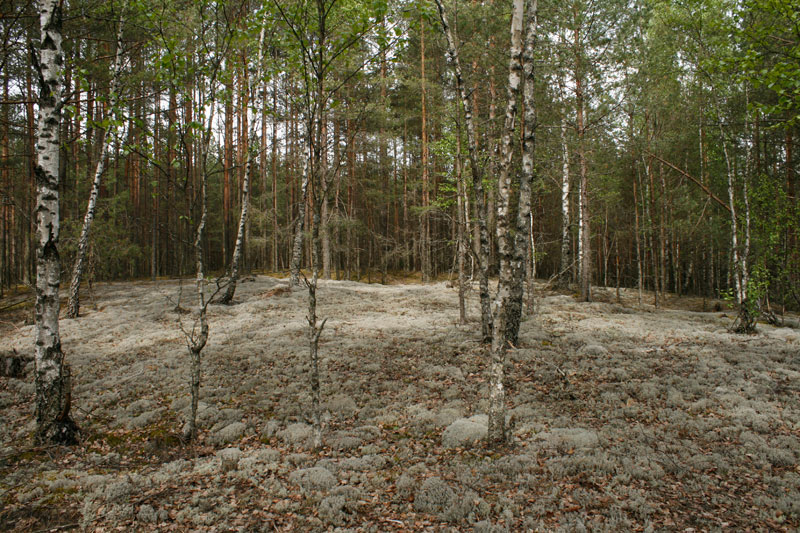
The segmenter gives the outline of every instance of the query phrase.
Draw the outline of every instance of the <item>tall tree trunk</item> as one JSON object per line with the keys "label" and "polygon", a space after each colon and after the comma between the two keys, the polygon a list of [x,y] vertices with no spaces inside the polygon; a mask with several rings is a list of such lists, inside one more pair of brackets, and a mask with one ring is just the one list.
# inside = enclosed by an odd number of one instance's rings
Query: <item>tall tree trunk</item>
{"label": "tall tree trunk", "polygon": [[511,28],[511,37],[506,114],[502,138],[497,195],[497,229],[498,253],[500,265],[498,289],[494,304],[493,331],[489,383],[488,442],[494,445],[505,442],[505,404],[504,369],[506,352],[514,329],[518,327],[512,308],[512,301],[515,297],[516,286],[514,278],[515,270],[510,215],[510,203],[512,195],[512,185],[510,177],[510,167],[513,154],[512,140],[515,127],[517,108],[517,97],[521,80],[522,62],[522,39],[524,0],[514,0]]}
{"label": "tall tree trunk", "polygon": [[[248,145],[250,139],[255,139],[255,132],[256,120],[252,124],[253,131],[245,133],[246,136],[243,141],[246,154],[245,170],[242,182],[241,207],[241,212],[228,282],[225,292],[219,302],[223,304],[230,304],[233,299],[238,281],[240,265],[243,253],[243,245],[249,205],[251,175],[254,164],[254,152]],[[260,35],[256,69],[255,82],[261,90],[259,101],[263,101],[264,97],[262,78],[264,53],[263,53],[266,31],[266,19],[262,23]],[[250,94],[249,82],[245,93]],[[243,116],[247,116],[247,108],[246,104]],[[245,96],[244,101],[250,96]]]}
{"label": "tall tree trunk", "polygon": [[637,187],[637,183],[639,180],[639,172],[637,168],[633,181],[634,212],[635,218],[635,234],[636,250],[637,272],[637,302],[640,307],[642,302],[643,280],[643,273],[640,229]]}
{"label": "tall tree trunk", "polygon": [[659,162],[659,169],[660,195],[661,197],[659,219],[659,239],[660,243],[659,250],[659,267],[660,279],[661,301],[664,302],[668,286],[667,251],[669,249],[668,238],[666,231],[667,221],[667,203],[666,186],[663,168],[663,163]]}
{"label": "tall tree trunk", "polygon": [[[233,89],[233,81],[229,81],[226,92],[224,110],[224,130],[223,165],[222,218],[221,231],[222,257],[227,259],[229,248],[229,228],[231,216],[231,205],[232,201],[231,192],[231,181],[234,164],[233,129],[234,122]],[[228,74],[233,78],[233,68],[230,63],[226,66],[231,72]]]}
{"label": "tall tree trunk", "polygon": [[458,289],[459,313],[459,324],[464,325],[467,323],[465,302],[466,282],[466,276],[465,267],[467,247],[467,238],[465,234],[465,228],[467,215],[465,210],[464,197],[465,189],[462,168],[461,125],[460,120],[456,120],[456,125],[457,129],[455,166],[457,185],[457,218],[456,222],[457,228],[457,256],[459,288]]}
{"label": "tall tree trunk", "polygon": [[153,179],[151,194],[152,205],[151,222],[151,281],[156,281],[158,273],[158,259],[159,239],[158,232],[159,210],[159,197],[161,193],[161,185],[162,181],[157,162],[161,162],[161,92],[160,88],[155,88],[154,105],[154,137],[153,144],[154,148],[152,165]]}
{"label": "tall tree trunk", "polygon": [[429,162],[426,98],[425,53],[425,34],[424,21],[420,18],[420,54],[421,64],[420,68],[421,78],[421,141],[422,151],[421,160],[422,194],[421,204],[422,210],[420,221],[420,246],[422,281],[427,282],[431,280],[431,255],[429,207],[430,203]]}
{"label": "tall tree trunk", "polygon": [[720,130],[722,146],[726,164],[729,207],[731,218],[731,251],[733,267],[733,273],[737,302],[741,306],[744,302],[744,288],[742,284],[740,254],[738,240],[738,229],[737,212],[735,202],[735,172],[733,168],[733,163],[729,154],[727,143],[724,137],[724,132],[720,123]]}
{"label": "tall tree trunk", "polygon": [[[319,351],[319,339],[327,319],[318,324],[317,307],[317,291],[320,267],[321,251],[320,231],[322,197],[325,193],[324,187],[317,186],[313,188],[312,203],[311,250],[311,263],[312,279],[307,282],[308,294],[308,328],[311,369],[310,382],[311,386],[313,431],[313,448],[319,448],[322,443],[322,427],[320,394]],[[313,149],[315,159],[312,172],[319,172],[320,168],[319,146]],[[319,180],[315,182],[320,185]]]}
{"label": "tall tree trunk", "polygon": [[[321,227],[319,229],[321,250],[320,265],[324,279],[331,279],[331,244],[329,218],[329,201],[328,194],[323,194],[321,199],[320,220]],[[321,117],[320,145],[321,155],[319,163],[320,167],[319,171],[322,177],[327,176],[328,142],[327,137],[328,127],[327,117]],[[333,169],[337,169],[338,162],[335,162]],[[326,187],[325,182],[321,186]]]}
{"label": "tall tree trunk", "polygon": [[467,91],[463,78],[456,43],[448,22],[441,0],[436,0],[442,26],[448,42],[448,58],[455,72],[457,90],[462,102],[467,129],[469,158],[476,212],[476,230],[478,234],[478,247],[474,252],[478,257],[479,272],[480,274],[479,285],[481,313],[482,337],[484,343],[490,343],[492,338],[493,324],[488,274],[490,253],[486,200],[484,193],[483,182],[484,170],[479,156],[480,148],[476,125],[473,116],[473,104],[474,93]]}
{"label": "tall tree trunk", "polygon": [[277,272],[279,267],[278,264],[278,204],[277,181],[278,172],[277,169],[278,162],[277,111],[278,108],[277,103],[277,76],[273,83],[273,112],[271,137],[272,141],[271,153],[272,197],[272,271]]}
{"label": "tall tree trunk", "polygon": [[648,237],[649,244],[648,248],[650,253],[652,269],[652,273],[654,297],[654,306],[659,309],[661,300],[659,265],[655,242],[656,229],[655,226],[655,212],[656,212],[653,174],[652,167],[652,156],[644,162],[646,178],[645,185],[647,199],[646,208],[646,218],[649,226]]}
{"label": "tall tree trunk", "polygon": [[[591,236],[588,193],[588,172],[585,142],[585,121],[584,114],[585,110],[582,78],[580,74],[576,74],[576,103],[578,138],[578,154],[580,169],[580,193],[579,197],[580,223],[580,271],[581,301],[591,301],[592,262],[591,247]],[[578,37],[576,29],[576,43]]]}
{"label": "tall tree trunk", "polygon": [[566,132],[567,127],[566,120],[566,114],[561,119],[562,168],[561,195],[561,253],[559,275],[559,287],[566,288],[569,286],[571,266],[570,247],[570,204],[569,200],[570,188],[570,178],[569,149],[567,141]]}
{"label": "tall tree trunk", "polygon": [[[9,258],[7,252],[7,246],[11,233],[9,226],[11,201],[10,191],[11,187],[11,179],[9,153],[9,106],[5,104],[2,108],[2,119],[0,138],[0,244],[0,299],[4,294],[4,289],[9,283],[8,274]],[[3,68],[3,101],[9,101],[9,79],[8,68]]]}
{"label": "tall tree trunk", "polygon": [[409,220],[409,205],[408,182],[408,156],[407,133],[407,119],[404,119],[402,144],[403,146],[403,205],[402,210],[403,232],[403,249],[404,269],[409,272],[412,268],[411,265],[408,230]]}
{"label": "tall tree trunk", "polygon": [[70,372],[61,349],[58,314],[59,310],[60,260],[58,249],[60,221],[59,214],[59,188],[60,132],[62,100],[62,6],[58,0],[40,0],[39,5],[41,36],[39,44],[38,65],[40,85],[38,122],[36,132],[36,160],[35,175],[37,188],[36,209],[36,261],[35,340],[36,440],[45,443],[54,442],[75,443],[78,428],[70,416],[71,392]]}
{"label": "tall tree trunk", "polygon": [[[80,305],[79,296],[79,290],[88,252],[90,231],[95,214],[97,198],[99,194],[101,179],[105,169],[105,165],[110,145],[109,129],[113,127],[110,120],[108,125],[101,133],[101,147],[96,166],[89,199],[78,244],[77,254],[74,264],[67,308],[67,318],[78,318]],[[122,62],[122,32],[123,24],[121,20],[117,33],[115,58],[112,68],[112,77],[110,91],[108,116],[114,118],[119,97]]]}
{"label": "tall tree trunk", "polygon": [[[524,84],[523,95],[522,160],[522,171],[519,179],[518,202],[516,213],[516,225],[514,229],[514,246],[512,256],[512,277],[513,283],[511,292],[509,330],[507,334],[508,344],[517,345],[521,320],[524,289],[524,282],[527,274],[529,285],[529,311],[533,311],[533,284],[535,272],[535,254],[534,221],[531,206],[532,183],[535,177],[535,136],[537,125],[537,111],[535,97],[535,52],[537,29],[538,0],[526,0],[526,27],[523,57]],[[530,266],[526,273],[526,264]]]}

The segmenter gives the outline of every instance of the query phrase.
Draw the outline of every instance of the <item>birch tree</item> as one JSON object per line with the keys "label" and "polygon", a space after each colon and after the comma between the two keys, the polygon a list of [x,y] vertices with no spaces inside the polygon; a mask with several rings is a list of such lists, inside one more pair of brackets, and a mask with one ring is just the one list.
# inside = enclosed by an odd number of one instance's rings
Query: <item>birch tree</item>
{"label": "birch tree", "polygon": [[[319,341],[327,319],[320,321],[317,312],[317,292],[322,260],[322,245],[320,235],[322,223],[322,207],[328,194],[334,173],[323,159],[327,151],[326,126],[328,109],[344,82],[338,80],[331,82],[330,77],[347,55],[383,17],[387,5],[381,0],[364,3],[349,3],[336,0],[305,0],[294,5],[273,0],[277,14],[286,26],[293,42],[299,47],[299,64],[302,82],[302,101],[305,113],[305,141],[303,189],[303,211],[307,197],[311,208],[311,279],[304,279],[308,294],[307,316],[309,352],[311,368],[310,382],[312,402],[313,440],[315,448],[322,445],[322,420],[320,403]],[[299,275],[300,239],[296,236],[294,245],[291,284]],[[351,78],[366,65],[368,60],[359,62],[354,69],[341,77],[345,80]],[[340,163],[336,159],[333,163],[334,170]]]}
{"label": "birch tree", "polygon": [[[494,302],[494,318],[489,383],[489,411],[488,440],[493,446],[505,442],[505,374],[504,369],[507,350],[516,344],[519,330],[524,286],[525,266],[530,210],[530,187],[533,174],[535,117],[534,86],[534,59],[533,54],[535,49],[537,0],[515,0],[511,28],[511,45],[505,126],[501,148],[500,170],[497,206],[497,232],[500,269],[497,295]],[[524,101],[526,106],[523,133],[523,166],[516,184],[512,184],[509,173],[512,156],[511,137],[514,131],[517,108],[516,102],[523,71],[523,17],[525,21],[525,35],[524,68],[525,80]],[[511,193],[513,185],[517,185],[518,202],[516,220],[512,220],[510,214]]]}
{"label": "birch tree", "polygon": [[79,296],[79,291],[88,252],[91,227],[95,216],[97,201],[100,189],[101,179],[106,167],[106,163],[109,153],[111,133],[116,129],[115,125],[116,121],[115,114],[117,107],[121,85],[121,75],[123,63],[122,32],[124,23],[121,19],[116,37],[116,52],[111,71],[111,82],[109,102],[109,114],[105,121],[105,126],[101,135],[101,146],[100,153],[95,170],[89,199],[78,243],[77,253],[74,264],[67,308],[67,318],[78,318],[80,305]]}
{"label": "birch tree", "polygon": [[[209,78],[200,80],[197,115],[208,119],[202,125],[198,159],[198,172],[200,180],[200,216],[196,228],[193,242],[195,266],[195,285],[197,301],[197,319],[191,331],[186,337],[191,359],[190,387],[191,391],[191,410],[190,417],[184,429],[184,437],[190,440],[195,439],[197,434],[196,423],[201,373],[201,353],[207,343],[209,336],[209,328],[207,316],[208,305],[214,295],[206,298],[206,284],[204,253],[205,233],[208,216],[208,170],[209,149],[212,137],[212,130],[217,104],[217,81],[219,72],[228,52],[233,29],[222,21],[223,14],[215,11],[208,20],[205,5],[200,6],[201,35],[208,31],[214,35],[210,41],[203,36],[198,54],[207,61],[201,71],[207,70]],[[224,10],[225,4],[213,6],[217,9]],[[217,292],[221,288],[218,283]]]}
{"label": "birch tree", "polygon": [[308,159],[304,157],[301,177],[302,181],[301,190],[301,195],[292,246],[291,252],[290,273],[290,287],[298,286],[300,281],[300,272],[303,255],[303,240],[305,228],[306,209],[308,201],[309,175],[308,168]]}
{"label": "birch tree", "polygon": [[[242,183],[241,212],[238,227],[237,236],[232,258],[230,271],[225,292],[220,299],[221,304],[230,304],[234,296],[239,276],[239,272],[247,220],[250,196],[250,184],[252,172],[254,165],[254,155],[252,147],[248,145],[245,171]],[[265,9],[261,25],[255,80],[261,90],[259,101],[264,101],[263,80],[264,43],[266,32],[266,22],[267,12]],[[255,139],[257,122],[253,120],[251,124],[251,130],[247,139]],[[262,153],[262,166],[264,158]],[[252,78],[248,78],[248,84]]]}
{"label": "birch tree", "polygon": [[[190,415],[183,429],[183,437],[191,441],[198,435],[196,422],[201,380],[201,355],[209,339],[208,304],[222,287],[218,281],[216,289],[209,297],[206,293],[207,287],[205,256],[206,229],[208,222],[208,177],[215,169],[209,168],[209,155],[218,103],[219,73],[229,53],[234,30],[232,19],[241,13],[227,13],[228,4],[204,0],[187,7],[194,12],[186,13],[181,11],[182,5],[169,13],[150,14],[150,19],[160,37],[164,55],[159,62],[165,69],[164,74],[172,92],[183,95],[188,115],[198,119],[187,126],[186,137],[197,135],[195,176],[187,176],[187,183],[190,178],[196,179],[199,190],[195,199],[198,210],[192,241],[195,271],[196,316],[190,330],[183,330],[190,357],[190,388],[191,394]],[[181,32],[170,26],[170,15],[176,20],[196,20],[197,26]],[[181,86],[180,81],[185,79],[187,85]],[[192,142],[184,138],[183,143]]]}
{"label": "birch tree", "polygon": [[572,267],[572,263],[570,255],[570,203],[569,198],[571,186],[570,181],[570,174],[569,149],[567,141],[567,131],[566,116],[562,116],[560,128],[560,137],[562,149],[561,197],[561,248],[560,265],[558,277],[560,287],[565,288],[569,287]]}
{"label": "birch tree", "polygon": [[69,366],[65,363],[59,333],[59,308],[60,260],[58,248],[60,223],[59,196],[60,133],[63,89],[62,71],[64,62],[62,47],[62,3],[58,0],[39,0],[40,38],[38,48],[37,69],[40,83],[39,108],[36,132],[36,151],[37,159],[35,168],[36,190],[36,272],[34,320],[35,354],[35,388],[36,440],[40,442],[75,443],[78,427],[70,416],[71,383]]}
{"label": "birch tree", "polygon": [[456,88],[462,104],[467,129],[468,149],[468,156],[472,178],[472,188],[477,214],[476,222],[479,246],[473,253],[478,259],[480,304],[481,310],[481,324],[483,343],[490,343],[492,336],[492,319],[491,298],[489,288],[489,235],[487,222],[488,215],[483,186],[484,172],[484,163],[481,159],[480,140],[473,115],[474,103],[474,93],[466,87],[462,72],[456,41],[441,0],[435,0],[438,9],[441,25],[447,39],[448,47],[447,55],[455,76]]}

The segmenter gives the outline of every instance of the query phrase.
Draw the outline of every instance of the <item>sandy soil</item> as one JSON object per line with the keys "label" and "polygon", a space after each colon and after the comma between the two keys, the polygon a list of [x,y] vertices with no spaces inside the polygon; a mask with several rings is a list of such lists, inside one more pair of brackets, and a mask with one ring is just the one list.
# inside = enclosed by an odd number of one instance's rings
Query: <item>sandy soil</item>
{"label": "sandy soil", "polygon": [[[676,300],[667,311],[635,306],[635,293],[624,291],[622,303],[615,303],[613,291],[597,290],[598,303],[581,304],[568,295],[542,292],[535,313],[523,322],[519,348],[509,355],[508,380],[510,443],[502,450],[488,450],[479,439],[485,432],[487,354],[479,343],[476,292],[470,293],[470,324],[458,326],[457,291],[444,285],[371,285],[338,281],[320,282],[318,315],[329,318],[320,345],[325,424],[323,450],[310,449],[308,365],[304,291],[284,292],[285,281],[261,276],[239,287],[236,305],[210,307],[210,341],[203,353],[199,443],[188,446],[178,438],[189,403],[188,356],[181,327],[192,328],[192,315],[180,311],[191,306],[191,286],[176,282],[99,284],[80,319],[61,321],[63,345],[75,377],[73,414],[83,433],[80,447],[31,447],[33,369],[22,378],[0,378],[0,530],[24,531],[63,526],[63,530],[212,531],[462,531],[795,530],[800,524],[800,331],[761,325],[756,336],[728,334],[729,315],[684,310],[702,308],[697,302]],[[31,352],[32,328],[1,315],[0,352]]]}

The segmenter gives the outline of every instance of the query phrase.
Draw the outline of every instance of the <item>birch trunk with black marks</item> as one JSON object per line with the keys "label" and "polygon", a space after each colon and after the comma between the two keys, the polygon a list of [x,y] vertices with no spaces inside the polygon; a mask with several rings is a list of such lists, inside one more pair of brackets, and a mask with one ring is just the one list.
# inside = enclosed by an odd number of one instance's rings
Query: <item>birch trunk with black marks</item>
{"label": "birch trunk with black marks", "polygon": [[448,23],[444,8],[441,0],[436,0],[442,26],[448,42],[448,59],[454,70],[457,90],[462,103],[467,128],[468,148],[468,154],[472,176],[472,187],[477,215],[475,227],[478,234],[478,249],[472,254],[477,256],[479,275],[479,287],[481,314],[482,339],[485,344],[491,343],[493,324],[488,272],[490,251],[488,225],[487,226],[488,214],[483,185],[484,167],[480,159],[479,139],[473,115],[473,93],[466,90],[461,68],[455,39]]}
{"label": "birch trunk with black marks", "polygon": [[731,220],[731,254],[733,266],[733,275],[738,307],[738,315],[732,329],[736,333],[752,333],[755,329],[756,318],[750,310],[748,304],[748,280],[747,265],[750,242],[750,223],[749,200],[747,196],[747,176],[744,177],[745,213],[746,217],[745,224],[745,247],[743,251],[739,249],[738,224],[735,196],[735,189],[736,173],[722,126],[720,121],[720,133],[727,174],[728,204]]}
{"label": "birch trunk with black marks", "polygon": [[[509,326],[507,330],[507,342],[513,345],[518,344],[518,335],[521,321],[525,279],[527,274],[529,285],[529,311],[533,312],[533,283],[536,270],[536,245],[534,235],[534,222],[531,210],[532,183],[535,177],[535,136],[537,125],[537,119],[534,87],[535,77],[535,55],[538,0],[526,0],[526,26],[523,59],[524,86],[523,93],[522,166],[518,188],[516,226],[514,230],[514,245],[512,257],[512,294]],[[526,272],[526,262],[529,266],[529,272]]]}
{"label": "birch trunk with black marks", "polygon": [[116,39],[116,52],[112,70],[112,75],[109,102],[109,120],[108,124],[101,134],[101,148],[95,171],[88,203],[78,244],[77,252],[74,264],[67,307],[67,318],[78,318],[80,309],[79,291],[88,252],[91,227],[95,216],[96,206],[102,176],[105,170],[106,161],[110,145],[110,138],[109,131],[113,126],[114,115],[119,98],[122,63],[122,34],[123,22],[120,23]]}
{"label": "birch trunk with black marks", "polygon": [[188,344],[191,360],[190,377],[191,399],[191,415],[183,435],[189,440],[195,440],[197,433],[196,425],[201,373],[201,353],[207,342],[209,334],[209,330],[206,312],[207,308],[205,293],[205,279],[203,253],[203,244],[205,228],[207,217],[207,197],[206,193],[207,181],[204,169],[201,175],[201,218],[196,230],[194,244],[196,271],[195,287],[197,295],[197,303],[199,311],[198,319],[199,333],[194,328],[188,340]]}
{"label": "birch trunk with black marks", "polygon": [[294,287],[299,285],[300,277],[300,272],[303,250],[303,237],[305,228],[306,206],[308,198],[309,175],[308,168],[308,159],[304,157],[302,175],[301,197],[297,219],[292,251],[290,267],[290,287]]}
{"label": "birch trunk with black marks", "polygon": [[567,288],[570,284],[572,263],[570,255],[570,204],[569,200],[570,188],[570,176],[569,151],[566,134],[567,125],[565,115],[561,120],[561,133],[562,155],[563,159],[562,166],[561,197],[561,250],[560,267],[558,281],[558,285],[562,288]]}
{"label": "birch trunk with black marks", "polygon": [[[197,295],[198,316],[191,332],[187,334],[187,343],[191,358],[191,373],[190,377],[191,399],[191,411],[190,418],[184,430],[184,437],[188,440],[196,439],[196,424],[201,372],[201,353],[207,343],[209,335],[209,329],[207,317],[207,309],[210,298],[206,299],[205,288],[206,284],[204,264],[204,243],[208,209],[207,192],[207,186],[208,178],[207,165],[209,146],[212,135],[212,127],[215,112],[214,95],[210,96],[211,108],[207,123],[205,127],[198,157],[198,173],[200,177],[200,204],[201,210],[199,223],[196,229],[194,241],[195,265],[195,287]],[[216,83],[212,77],[211,84]]]}
{"label": "birch trunk with black marks", "polygon": [[[207,82],[201,86],[201,97],[199,101],[198,116],[207,116],[207,121],[203,126],[203,131],[196,158],[197,163],[196,170],[200,180],[200,218],[196,229],[193,243],[195,258],[195,283],[198,311],[197,318],[190,332],[185,332],[187,344],[190,353],[191,363],[190,375],[191,405],[190,417],[183,431],[184,438],[190,441],[197,437],[197,425],[196,425],[201,375],[201,354],[207,343],[209,336],[209,326],[207,318],[207,308],[215,293],[206,298],[206,284],[204,258],[204,245],[208,211],[208,159],[210,142],[213,136],[212,132],[217,106],[217,77],[221,66],[221,62],[230,43],[232,33],[226,33],[221,43],[223,50],[211,65],[211,73]],[[209,92],[203,95],[202,91],[207,87]],[[218,282],[217,291],[220,287]]]}
{"label": "birch trunk with black marks", "polygon": [[[233,253],[228,281],[225,292],[218,302],[222,304],[230,304],[233,300],[238,280],[248,214],[250,193],[249,194],[252,171],[254,164],[254,156],[252,148],[248,145],[245,171],[242,183],[241,212],[238,226],[237,237]],[[264,50],[264,43],[266,31],[267,30],[263,20],[260,34],[256,74],[255,79],[262,89],[259,101],[264,101],[264,96],[262,80]],[[256,139],[256,122],[254,119],[247,139]],[[264,157],[262,153],[262,167]]]}
{"label": "birch trunk with black marks", "polygon": [[514,258],[510,216],[510,205],[512,193],[510,170],[513,153],[512,139],[515,128],[517,109],[517,100],[522,70],[522,37],[524,0],[514,0],[511,27],[511,38],[506,113],[501,144],[501,156],[499,162],[499,174],[496,201],[497,211],[496,224],[499,264],[499,280],[497,292],[493,306],[493,328],[489,382],[488,441],[492,446],[505,442],[505,404],[504,371],[505,359],[510,334],[514,327],[514,318],[511,302],[515,288],[514,279]]}
{"label": "birch trunk with black marks", "polygon": [[69,366],[65,364],[60,342],[59,315],[60,259],[58,250],[59,234],[59,194],[60,132],[63,82],[62,21],[61,1],[55,0],[40,0],[39,5],[40,25],[41,34],[38,53],[38,72],[40,79],[39,109],[36,133],[36,156],[35,176],[37,193],[36,202],[36,274],[34,319],[35,323],[35,389],[36,441],[43,443],[75,443],[78,427],[70,417],[71,385]]}

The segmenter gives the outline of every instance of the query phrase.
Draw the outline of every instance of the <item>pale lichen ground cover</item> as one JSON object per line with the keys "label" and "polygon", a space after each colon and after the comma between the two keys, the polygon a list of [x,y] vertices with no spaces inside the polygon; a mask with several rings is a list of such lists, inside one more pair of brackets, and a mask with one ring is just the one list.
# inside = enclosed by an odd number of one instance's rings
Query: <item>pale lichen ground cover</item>
{"label": "pale lichen ground cover", "polygon": [[[479,343],[476,294],[470,293],[471,323],[459,327],[456,291],[443,284],[385,286],[333,281],[320,281],[318,315],[329,318],[320,345],[325,427],[325,449],[311,451],[305,291],[284,292],[285,281],[261,276],[239,287],[236,306],[210,306],[211,337],[203,355],[199,444],[183,447],[176,437],[188,408],[188,356],[178,320],[191,329],[191,316],[175,308],[192,306],[192,284],[174,282],[105,284],[95,288],[95,302],[86,302],[85,317],[62,321],[62,341],[75,377],[74,416],[83,430],[83,445],[70,449],[31,448],[33,382],[30,370],[23,379],[0,378],[0,528],[23,531],[58,524],[86,529],[255,531],[276,529],[393,531],[408,530],[498,531],[553,530],[794,530],[800,523],[800,336],[797,331],[761,325],[756,336],[728,334],[729,318],[720,314],[636,307],[632,292],[623,291],[623,303],[578,303],[570,296],[546,293],[537,300],[537,313],[523,322],[518,349],[509,353],[508,380],[510,444],[495,452],[474,441],[485,433],[487,355]],[[32,327],[20,325],[3,329],[0,350],[30,351]],[[596,291],[598,298],[613,302],[613,292]]]}

